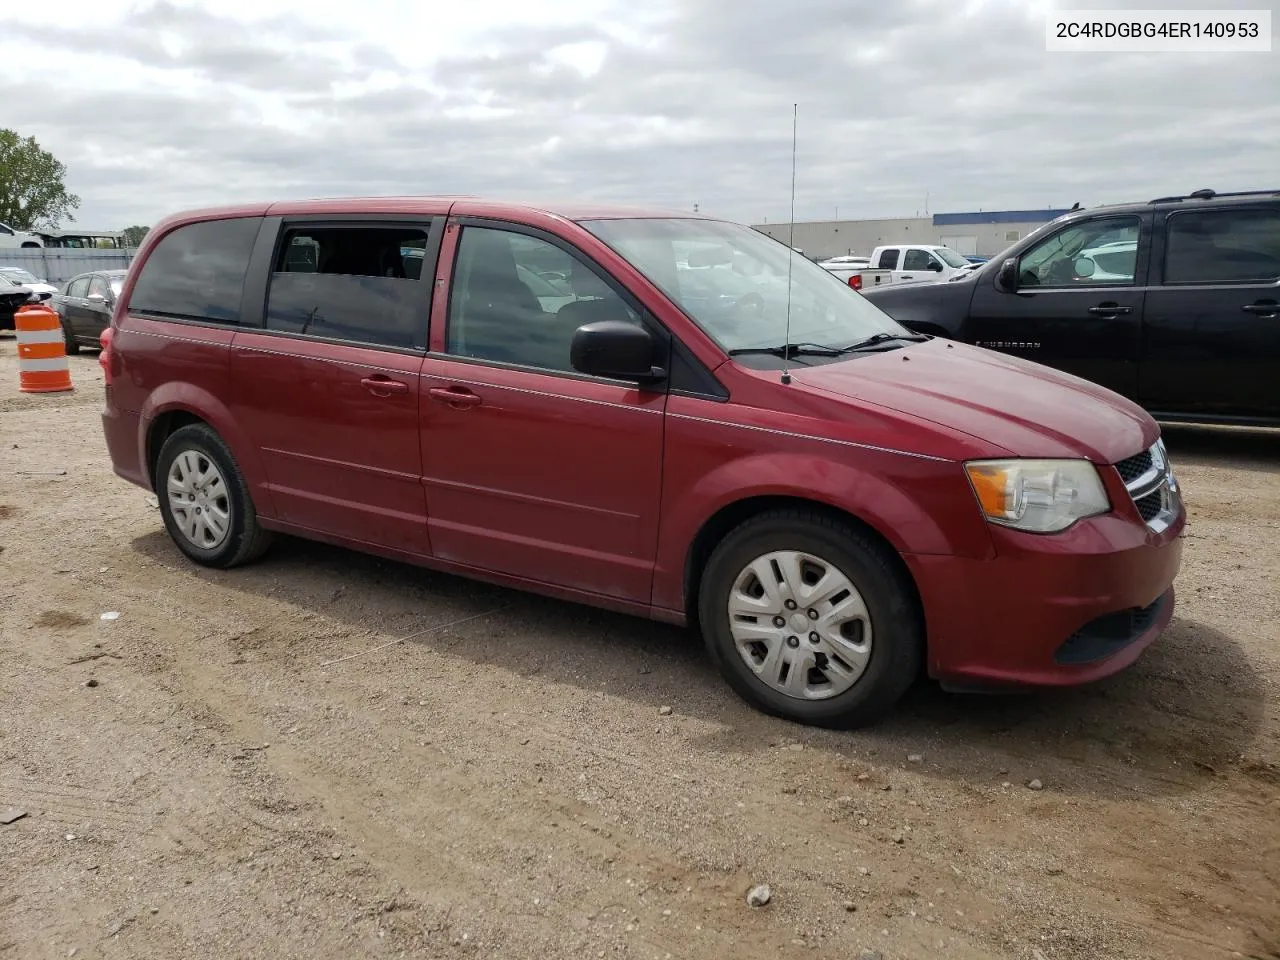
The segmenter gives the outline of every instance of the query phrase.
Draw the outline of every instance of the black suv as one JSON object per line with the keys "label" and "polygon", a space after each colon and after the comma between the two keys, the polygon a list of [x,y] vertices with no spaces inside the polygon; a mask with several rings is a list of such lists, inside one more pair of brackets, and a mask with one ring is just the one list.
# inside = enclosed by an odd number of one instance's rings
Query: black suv
{"label": "black suv", "polygon": [[1101,384],[1137,402],[1162,420],[1271,425],[1280,424],[1280,190],[1221,194],[1204,189],[1186,196],[1164,197],[1148,202],[1075,210],[1043,226],[984,265],[951,282],[877,287],[863,294],[883,310],[913,330],[970,343],[1033,360]]}

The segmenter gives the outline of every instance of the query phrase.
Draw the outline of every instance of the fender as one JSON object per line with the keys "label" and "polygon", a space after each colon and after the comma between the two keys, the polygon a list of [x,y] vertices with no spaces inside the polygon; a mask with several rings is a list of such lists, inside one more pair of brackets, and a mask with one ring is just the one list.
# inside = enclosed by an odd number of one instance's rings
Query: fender
{"label": "fender", "polygon": [[[852,515],[874,530],[901,555],[926,554],[987,558],[995,555],[990,535],[975,503],[973,511],[944,510],[943,505],[955,506],[957,485],[965,482],[956,463],[920,459],[888,451],[860,450],[837,454],[812,447],[813,442],[795,438],[791,448],[729,459],[684,487],[678,477],[669,477],[663,493],[653,595],[653,606],[676,610],[684,609],[684,573],[689,552],[703,526],[726,506],[757,497],[785,497],[811,501]],[[899,479],[910,479],[912,488],[928,492],[927,502],[907,494]]]}
{"label": "fender", "polygon": [[138,444],[142,463],[150,470],[147,455],[149,436],[156,419],[167,412],[185,411],[207,422],[219,435],[230,449],[251,492],[255,509],[260,516],[274,518],[276,513],[267,482],[267,477],[256,447],[223,403],[207,390],[183,381],[169,381],[159,386],[147,396],[140,414]]}

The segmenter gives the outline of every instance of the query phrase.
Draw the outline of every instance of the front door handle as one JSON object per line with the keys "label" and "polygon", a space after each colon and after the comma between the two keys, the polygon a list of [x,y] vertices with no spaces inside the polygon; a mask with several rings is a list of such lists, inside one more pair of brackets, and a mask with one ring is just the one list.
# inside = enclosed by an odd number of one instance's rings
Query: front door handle
{"label": "front door handle", "polygon": [[477,406],[482,402],[481,397],[463,388],[433,388],[428,390],[428,395],[434,400],[445,403],[455,409],[465,409]]}
{"label": "front door handle", "polygon": [[1094,315],[1111,316],[1126,315],[1132,313],[1133,308],[1129,306],[1123,306],[1113,302],[1105,302],[1088,309],[1089,313]]}
{"label": "front door handle", "polygon": [[913,279],[913,275],[907,274],[900,275],[900,279],[904,280],[908,280]]}
{"label": "front door handle", "polygon": [[390,396],[407,394],[409,390],[408,384],[379,375],[361,379],[361,384],[374,396],[385,398]]}
{"label": "front door handle", "polygon": [[1242,307],[1242,311],[1266,317],[1275,317],[1280,311],[1280,304],[1276,301],[1269,301],[1261,300],[1251,304],[1247,304]]}

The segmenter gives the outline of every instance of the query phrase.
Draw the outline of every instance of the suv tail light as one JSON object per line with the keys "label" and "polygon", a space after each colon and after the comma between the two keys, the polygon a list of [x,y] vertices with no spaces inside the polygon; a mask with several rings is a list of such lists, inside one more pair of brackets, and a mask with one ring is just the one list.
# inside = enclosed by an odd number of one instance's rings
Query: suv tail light
{"label": "suv tail light", "polygon": [[862,276],[856,273],[848,278],[848,285],[854,290],[859,292],[862,288]]}
{"label": "suv tail light", "polygon": [[112,382],[112,365],[111,344],[113,333],[113,327],[106,327],[100,336],[101,351],[98,358],[98,362],[104,372],[104,381],[106,386],[110,386]]}

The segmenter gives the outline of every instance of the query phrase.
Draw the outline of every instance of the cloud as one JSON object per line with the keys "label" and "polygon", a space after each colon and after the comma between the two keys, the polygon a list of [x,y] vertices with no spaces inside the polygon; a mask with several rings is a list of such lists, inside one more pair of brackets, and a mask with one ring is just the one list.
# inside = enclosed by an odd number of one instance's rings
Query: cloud
{"label": "cloud", "polygon": [[799,103],[797,210],[800,217],[912,215],[927,202],[933,211],[1032,207],[1138,199],[1210,185],[1221,190],[1270,186],[1276,168],[1280,63],[1273,54],[1049,54],[1044,49],[1044,5],[1002,0],[908,0],[872,5],[826,0],[774,4],[709,1],[638,5],[607,0],[504,0],[449,6],[390,0],[357,12],[336,0],[314,0],[301,8],[279,0],[130,3],[100,0],[51,24],[23,7],[0,33],[0,79],[6,90],[6,124],[37,138],[69,166],[69,188],[83,197],[78,223],[103,230],[210,203],[333,195],[456,192],[523,198],[572,197],[701,209],[748,221],[786,219],[790,188],[792,105]]}

